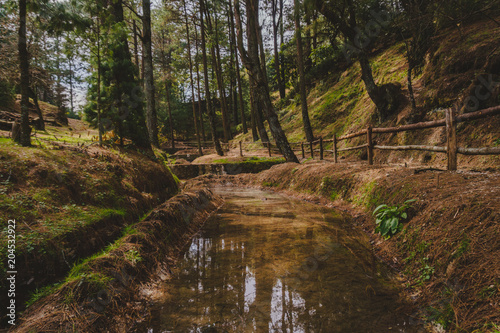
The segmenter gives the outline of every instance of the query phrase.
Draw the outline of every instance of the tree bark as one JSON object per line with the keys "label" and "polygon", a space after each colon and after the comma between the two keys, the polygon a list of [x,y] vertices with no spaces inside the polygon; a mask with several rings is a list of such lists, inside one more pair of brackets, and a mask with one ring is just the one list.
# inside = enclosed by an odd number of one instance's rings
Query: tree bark
{"label": "tree bark", "polygon": [[137,68],[138,74],[138,78],[140,77],[139,68],[139,64],[138,45],[138,36],[137,27],[135,19],[133,21],[133,32],[134,50],[134,54],[135,64]]}
{"label": "tree bark", "polygon": [[276,20],[278,9],[278,0],[272,0],[271,4],[272,8],[272,13],[273,35],[274,57],[274,65],[277,82],[278,89],[280,94],[280,98],[283,99],[285,98],[285,88],[283,84],[280,69],[280,63],[278,43],[278,38],[279,36],[278,29],[281,17]]}
{"label": "tree bark", "polygon": [[228,113],[226,95],[224,87],[224,80],[222,74],[222,69],[220,53],[218,35],[217,27],[218,23],[217,13],[214,13],[215,17],[215,27],[212,25],[210,15],[208,10],[206,8],[207,20],[207,24],[209,31],[215,34],[215,43],[212,43],[211,50],[213,68],[215,72],[216,79],[219,90],[221,107],[222,119],[224,135],[224,142],[228,142],[232,137],[228,117]]}
{"label": "tree bark", "polygon": [[103,142],[103,129],[101,121],[101,100],[100,96],[101,90],[101,66],[100,43],[100,21],[101,20],[97,19],[97,104],[97,121],[98,129],[99,145],[102,146]]}
{"label": "tree bark", "polygon": [[229,11],[231,30],[231,35],[232,43],[234,47],[235,57],[235,63],[236,73],[235,73],[238,89],[238,98],[240,114],[242,124],[243,128],[243,133],[247,133],[248,131],[245,114],[244,104],[240,73],[240,69],[238,55],[238,49],[236,43],[234,17],[232,6],[232,0],[229,3]]}
{"label": "tree bark", "polygon": [[146,122],[150,141],[153,146],[158,147],[159,145],[158,137],[157,114],[155,102],[155,91],[152,56],[151,27],[151,5],[150,0],[142,0],[143,8],[143,14],[142,18],[143,22],[143,36],[142,40],[143,44],[144,73],[146,105]]}
{"label": "tree bark", "polygon": [[[288,162],[299,162],[288,142],[286,135],[282,129],[270,98],[268,84],[261,67],[257,46],[252,47],[252,52],[247,54],[244,47],[239,9],[239,0],[235,0],[235,16],[238,35],[238,45],[243,62],[245,66],[257,84],[257,93],[266,111],[269,126],[275,140],[278,148]],[[249,23],[249,28],[247,32],[248,36],[248,46],[258,44],[258,38],[259,34],[258,27],[258,0],[246,0],[247,8],[247,20]]]}
{"label": "tree bark", "polygon": [[[230,20],[230,16],[229,14],[227,20],[228,28],[228,32],[230,55],[230,60],[229,64],[230,72],[230,108],[233,114],[233,123],[235,127],[239,123],[238,116],[238,106],[237,108],[238,103],[237,98],[238,100],[236,89],[236,80],[235,75],[236,77],[235,62],[235,54],[232,33],[233,32]],[[230,6],[227,12],[231,11]]]}
{"label": "tree bark", "polygon": [[190,77],[191,95],[193,114],[194,123],[194,127],[197,139],[198,151],[200,155],[203,155],[201,144],[200,131],[198,125],[196,108],[195,99],[194,88],[193,69],[191,53],[190,33],[189,28],[188,18],[185,0],[183,0],[184,11],[185,17],[185,21],[187,41],[188,54],[189,66]]}
{"label": "tree bark", "polygon": [[[261,113],[262,104],[257,92],[257,84],[253,78],[249,76],[250,84],[250,93],[252,97],[252,105],[256,127],[258,131],[261,142],[265,147],[266,142],[270,142],[267,132],[265,128],[264,123],[262,112]],[[249,49],[252,47],[249,45]]]}
{"label": "tree bark", "polygon": [[171,143],[171,148],[174,149],[175,147],[175,142],[173,126],[173,121],[172,117],[171,106],[170,89],[168,80],[166,80],[165,83],[166,94],[167,102],[167,107],[169,119],[169,131]]}
{"label": "tree bark", "polygon": [[257,123],[255,113],[256,115],[256,108],[253,91],[253,88],[250,84],[250,105],[251,123],[251,127],[253,142],[255,142],[259,140],[259,136],[257,128]]}
{"label": "tree bark", "polygon": [[36,90],[36,86],[34,90],[30,88],[30,93],[33,99],[34,105],[38,115],[39,116],[38,123],[35,125],[37,130],[45,131],[45,123],[43,117],[43,115],[41,109],[39,105],[38,98]]}
{"label": "tree bark", "polygon": [[224,154],[220,144],[216,129],[216,121],[212,103],[211,102],[211,98],[209,82],[208,69],[207,52],[205,36],[206,30],[205,32],[204,18],[203,20],[205,9],[205,0],[200,0],[200,19],[201,33],[202,53],[204,72],[205,94],[207,108],[207,112],[209,120],[213,143],[216,151],[218,155],[223,156]]}
{"label": "tree bark", "polygon": [[27,12],[27,0],[19,0],[19,14],[20,22],[19,26],[18,45],[21,79],[20,88],[21,86],[21,119],[20,130],[21,128],[20,142],[22,146],[31,146],[31,138],[30,140],[31,129],[29,125],[29,80],[30,82],[29,73],[29,56],[27,48],[26,26]]}
{"label": "tree bark", "polygon": [[310,142],[314,141],[313,133],[308,113],[307,98],[307,94],[306,89],[304,65],[302,42],[300,19],[300,5],[299,0],[294,0],[294,8],[295,30],[296,39],[297,47],[297,63],[299,74],[299,85],[301,100],[301,105],[303,125],[307,141]]}
{"label": "tree bark", "polygon": [[201,97],[200,78],[199,63],[198,59],[199,55],[198,40],[199,42],[198,35],[198,31],[195,25],[195,36],[196,54],[195,58],[197,78],[197,88],[198,106],[198,110],[200,122],[200,126],[202,135],[202,138],[205,143],[206,140],[205,129],[204,127],[203,112],[201,101]]}
{"label": "tree bark", "polygon": [[[284,43],[284,0],[279,0],[279,7],[280,29],[280,50]],[[281,73],[281,80],[282,84],[280,92],[280,96],[286,96],[286,78],[285,73],[284,58],[283,54],[280,53],[279,59],[280,63]]]}

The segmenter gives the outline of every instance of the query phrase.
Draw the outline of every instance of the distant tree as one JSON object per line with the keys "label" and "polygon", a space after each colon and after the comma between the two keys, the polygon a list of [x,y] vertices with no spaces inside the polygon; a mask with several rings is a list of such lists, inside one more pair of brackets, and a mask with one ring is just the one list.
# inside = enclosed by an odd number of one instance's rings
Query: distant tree
{"label": "distant tree", "polygon": [[[370,0],[357,1],[351,0],[334,0],[330,1],[318,0],[313,0],[318,11],[335,27],[340,31],[347,41],[348,47],[350,48],[346,54],[357,58],[361,67],[361,77],[365,84],[368,94],[376,107],[379,121],[383,121],[399,107],[399,102],[400,88],[393,83],[377,85],[374,80],[371,66],[368,58],[370,49],[373,45],[377,35],[371,36],[367,36],[361,32],[361,28],[369,23],[380,29],[387,23],[378,21],[369,15],[370,9],[373,11]],[[379,11],[383,9],[382,2],[377,2]]]}
{"label": "distant tree", "polygon": [[21,113],[20,136],[20,143],[24,146],[31,146],[31,128],[29,124],[29,93],[30,89],[29,68],[29,56],[27,48],[27,34],[26,30],[27,10],[27,0],[19,0],[19,30],[18,45],[21,79],[20,83],[21,93]]}
{"label": "distant tree", "polygon": [[236,21],[238,46],[242,60],[250,75],[256,83],[256,90],[259,100],[262,102],[262,106],[266,112],[269,125],[277,146],[285,158],[289,162],[299,162],[290,146],[287,138],[280,124],[269,94],[269,88],[266,76],[258,52],[258,47],[249,47],[252,45],[259,44],[259,40],[260,34],[258,22],[258,16],[259,0],[246,0],[246,9],[248,26],[247,33],[247,38],[248,48],[252,52],[247,52],[244,45],[242,23],[239,5],[239,0],[235,0],[235,17]]}
{"label": "distant tree", "polygon": [[186,6],[186,2],[187,1],[183,0],[183,5],[185,22],[187,43],[187,48],[189,64],[190,82],[192,107],[193,113],[194,127],[196,135],[199,155],[203,155],[201,143],[200,130],[198,122],[197,110],[196,108],[194,88],[193,69],[192,59],[191,52],[191,40],[188,15]]}
{"label": "distant tree", "polygon": [[294,13],[295,31],[295,35],[297,46],[297,64],[299,75],[299,87],[301,102],[301,108],[302,114],[303,126],[307,141],[310,142],[314,141],[314,137],[308,113],[307,98],[306,85],[304,65],[304,59],[302,41],[302,32],[300,18],[300,9],[301,5],[299,0],[294,0]]}
{"label": "distant tree", "polygon": [[432,36],[434,32],[433,17],[432,6],[433,2],[429,0],[402,0],[401,3],[404,10],[400,24],[402,34],[405,39],[406,55],[408,65],[407,78],[407,86],[409,94],[412,111],[409,121],[414,122],[418,120],[417,107],[413,89],[412,78],[414,71],[422,67],[425,62],[425,56],[430,46]]}
{"label": "distant tree", "polygon": [[204,76],[205,92],[205,98],[207,106],[207,112],[209,120],[212,136],[212,140],[214,144],[215,149],[218,155],[223,156],[224,154],[217,134],[215,113],[213,109],[213,104],[211,98],[208,70],[208,65],[206,39],[206,32],[205,19],[206,11],[205,0],[200,0],[200,11],[201,43],[201,49],[203,61]]}
{"label": "distant tree", "polygon": [[157,147],[159,146],[158,139],[158,135],[157,114],[155,100],[155,92],[154,77],[152,53],[151,28],[151,4],[150,0],[142,0],[143,10],[142,18],[143,26],[143,35],[142,37],[144,65],[144,82],[146,102],[146,116],[149,139],[153,145]]}

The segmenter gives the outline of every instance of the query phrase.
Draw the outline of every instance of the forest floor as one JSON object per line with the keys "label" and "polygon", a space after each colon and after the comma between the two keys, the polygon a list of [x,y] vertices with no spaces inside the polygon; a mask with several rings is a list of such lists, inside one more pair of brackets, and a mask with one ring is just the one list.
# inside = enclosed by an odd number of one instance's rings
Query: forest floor
{"label": "forest floor", "polygon": [[[399,165],[369,166],[363,163],[333,163],[329,161],[310,161],[302,164],[289,163],[278,165],[256,175],[244,174],[233,176],[204,175],[189,182],[209,184],[218,183],[240,186],[256,186],[285,193],[291,196],[349,212],[357,226],[369,234],[376,254],[399,272],[406,296],[413,300],[418,311],[413,316],[452,332],[500,332],[500,201],[500,171],[461,170],[455,173],[426,167],[407,168]],[[379,205],[401,206],[408,199],[418,199],[412,205],[402,231],[387,240],[374,233],[375,225],[372,211]]]}

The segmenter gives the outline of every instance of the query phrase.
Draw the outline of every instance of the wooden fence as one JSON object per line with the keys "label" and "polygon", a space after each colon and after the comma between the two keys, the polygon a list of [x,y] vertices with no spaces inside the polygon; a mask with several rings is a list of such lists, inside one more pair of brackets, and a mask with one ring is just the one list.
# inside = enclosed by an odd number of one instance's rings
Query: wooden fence
{"label": "wooden fence", "polygon": [[[368,127],[364,130],[337,138],[335,135],[333,139],[326,140],[320,139],[309,143],[311,157],[314,157],[314,145],[319,145],[319,149],[320,159],[323,159],[325,143],[329,143],[333,142],[333,149],[328,152],[332,152],[336,164],[338,161],[338,153],[340,152],[367,148],[367,157],[369,165],[373,165],[373,152],[375,149],[384,150],[418,150],[442,153],[446,153],[448,163],[447,170],[457,170],[457,154],[472,155],[500,155],[500,147],[468,148],[457,146],[457,141],[456,128],[458,123],[494,116],[500,114],[500,106],[494,107],[471,113],[464,114],[458,116],[454,114],[454,109],[445,109],[445,119],[433,121],[423,122],[395,127],[379,128]],[[419,130],[438,127],[446,127],[446,146],[442,147],[438,146],[418,145],[394,146],[389,146],[375,145],[373,139],[373,133],[381,134],[401,132],[415,130]],[[352,139],[361,136],[366,136],[366,144],[340,149],[337,146],[340,141]],[[305,158],[304,148],[302,148],[302,157]],[[301,146],[304,147],[304,142]]]}
{"label": "wooden fence", "polygon": [[[374,150],[414,150],[427,151],[447,154],[448,170],[457,170],[457,154],[470,155],[500,155],[500,147],[466,148],[457,146],[457,139],[456,128],[458,123],[495,116],[500,114],[500,106],[494,107],[475,112],[459,115],[454,115],[454,109],[445,109],[445,119],[433,121],[423,122],[395,127],[377,128],[368,127],[358,132],[349,134],[339,137],[335,136],[331,139],[324,139],[321,137],[313,142],[289,142],[293,150],[302,154],[302,158],[306,158],[306,152],[308,152],[311,158],[315,158],[315,153],[319,153],[319,159],[323,161],[325,152],[331,152],[335,162],[338,163],[338,154],[347,151],[363,149],[367,149],[367,157],[369,165],[373,165]],[[413,145],[399,146],[384,146],[374,144],[373,135],[377,134],[394,133],[431,128],[446,127],[446,146]],[[362,136],[366,136],[366,143],[361,145],[338,149],[339,142],[348,140]],[[236,143],[221,143],[223,149],[227,151],[231,148],[239,148],[240,156],[243,156],[243,145],[256,145],[253,143],[244,143],[240,141]],[[274,147],[268,142],[264,142],[265,148],[251,150],[266,150],[269,156],[273,154],[280,154],[276,147]],[[205,147],[213,147],[213,144],[205,142],[201,145]],[[325,149],[327,143],[333,143],[332,147],[329,151]]]}

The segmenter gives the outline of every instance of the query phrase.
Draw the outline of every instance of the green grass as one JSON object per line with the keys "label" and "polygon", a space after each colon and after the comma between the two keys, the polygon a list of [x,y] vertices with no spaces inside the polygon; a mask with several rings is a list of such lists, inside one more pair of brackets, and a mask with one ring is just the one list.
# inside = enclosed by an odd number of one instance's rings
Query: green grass
{"label": "green grass", "polygon": [[247,157],[242,160],[244,161],[231,161],[226,158],[213,160],[212,163],[217,164],[230,164],[251,163],[272,162],[285,162],[285,159],[281,157],[257,157],[253,156],[251,157]]}

